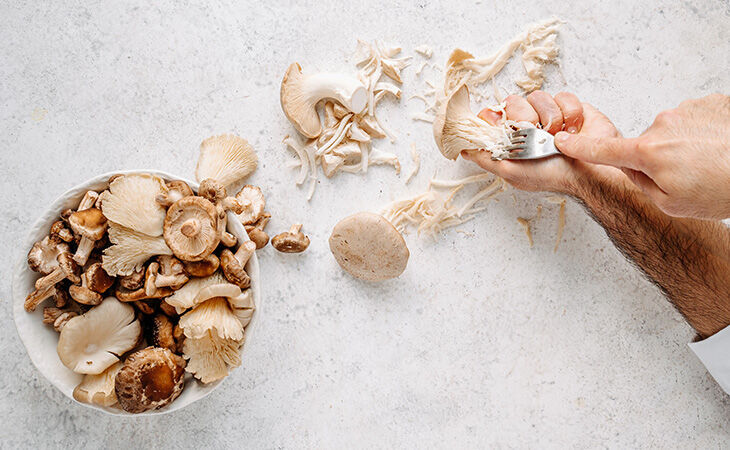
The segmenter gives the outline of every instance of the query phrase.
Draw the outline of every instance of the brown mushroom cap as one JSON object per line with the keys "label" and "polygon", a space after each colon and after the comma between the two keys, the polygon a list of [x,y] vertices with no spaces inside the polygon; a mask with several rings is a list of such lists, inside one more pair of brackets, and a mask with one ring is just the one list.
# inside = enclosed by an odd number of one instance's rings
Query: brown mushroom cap
{"label": "brown mushroom cap", "polygon": [[272,246],[278,251],[286,253],[296,253],[303,252],[309,246],[310,242],[309,238],[302,233],[301,232],[302,224],[293,224],[289,231],[278,234],[271,239]]}
{"label": "brown mushroom cap", "polygon": [[219,266],[220,262],[218,257],[214,254],[210,254],[205,258],[199,261],[182,261],[185,272],[190,276],[195,277],[206,277],[215,273]]}
{"label": "brown mushroom cap", "polygon": [[111,287],[114,282],[114,277],[109,276],[103,268],[101,262],[97,262],[90,265],[84,274],[85,280],[88,288],[93,291],[99,293],[103,293]]}
{"label": "brown mushroom cap", "polygon": [[184,386],[184,369],[186,364],[183,358],[174,354],[165,348],[149,347],[138,351],[127,357],[125,362],[115,379],[115,389],[120,406],[127,412],[137,413],[160,408],[170,403],[180,395]]}
{"label": "brown mushroom cap", "polygon": [[269,240],[269,236],[266,232],[259,228],[248,225],[245,227],[250,240],[256,244],[256,249],[260,249],[264,247],[268,244]]}
{"label": "brown mushroom cap", "polygon": [[28,264],[31,270],[47,275],[58,267],[57,257],[62,253],[69,253],[70,250],[67,244],[55,240],[48,236],[43,239],[35,243],[32,247],[28,254]]}
{"label": "brown mushroom cap", "polygon": [[360,212],[343,219],[335,226],[329,239],[330,249],[340,267],[354,277],[369,281],[380,281],[397,277],[405,270],[409,256],[409,251],[403,238],[393,225],[381,215],[365,212]]}
{"label": "brown mushroom cap", "polygon": [[102,213],[102,211],[96,208],[91,208],[75,212],[69,217],[68,221],[70,226],[74,232],[93,241],[99,240],[104,234],[107,228],[107,219]]}
{"label": "brown mushroom cap", "polygon": [[181,199],[171,205],[168,210],[164,224],[164,239],[177,258],[186,261],[198,261],[205,258],[214,251],[220,240],[217,230],[218,221],[215,206],[209,201],[204,198],[196,196],[189,196]]}

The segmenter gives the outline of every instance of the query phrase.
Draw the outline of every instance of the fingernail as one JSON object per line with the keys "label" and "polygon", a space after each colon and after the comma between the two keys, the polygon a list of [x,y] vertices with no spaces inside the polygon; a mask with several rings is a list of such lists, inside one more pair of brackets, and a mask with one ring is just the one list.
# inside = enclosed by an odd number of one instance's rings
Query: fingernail
{"label": "fingernail", "polygon": [[568,133],[573,134],[577,132],[577,127],[573,126],[571,126],[566,129],[566,130]]}
{"label": "fingernail", "polygon": [[566,132],[563,131],[559,132],[555,135],[555,142],[558,143],[565,143],[570,139],[570,135]]}

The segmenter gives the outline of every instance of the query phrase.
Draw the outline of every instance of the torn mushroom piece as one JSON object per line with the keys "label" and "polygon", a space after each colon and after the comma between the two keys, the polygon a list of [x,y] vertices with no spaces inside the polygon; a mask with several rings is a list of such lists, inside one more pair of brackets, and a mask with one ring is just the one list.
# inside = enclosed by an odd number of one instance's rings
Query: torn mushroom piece
{"label": "torn mushroom piece", "polygon": [[188,278],[184,271],[183,265],[178,259],[168,255],[164,255],[159,257],[148,266],[146,274],[145,285],[145,290],[148,295],[154,295],[158,288],[169,287],[174,290],[181,288],[188,280]]}
{"label": "torn mushroom piece", "polygon": [[165,241],[176,257],[184,261],[198,261],[204,259],[214,251],[220,241],[218,233],[218,220],[214,204],[204,198],[196,196],[189,196],[177,201],[169,207],[164,224],[164,237]]}
{"label": "torn mushroom piece", "polygon": [[220,263],[219,259],[216,255],[212,253],[200,261],[181,261],[185,272],[189,277],[207,277],[216,272],[219,267]]}
{"label": "torn mushroom piece", "polygon": [[135,290],[130,290],[120,286],[117,287],[114,293],[115,297],[122,302],[129,303],[147,299],[162,298],[172,295],[174,291],[168,287],[157,288],[149,295],[143,283],[143,286]]}
{"label": "torn mushroom piece", "polygon": [[233,197],[228,197],[224,186],[216,180],[208,178],[202,181],[198,191],[199,195],[214,203],[217,217],[217,230],[220,242],[225,246],[230,247],[236,245],[237,239],[231,234],[226,231],[227,223],[227,212],[231,211],[235,214],[239,214],[243,212],[243,207],[239,201]]}
{"label": "torn mushroom piece", "polygon": [[107,229],[107,220],[100,209],[93,208],[89,208],[74,213],[70,216],[68,221],[72,230],[81,237],[77,250],[74,256],[74,260],[81,266],[85,265],[94,247],[94,243],[103,237]]}
{"label": "torn mushroom piece", "polygon": [[86,374],[99,374],[119,360],[119,356],[132,349],[137,343],[142,332],[140,324],[135,318],[134,310],[131,306],[123,304],[110,296],[84,314],[70,319],[61,330],[57,348],[58,355],[62,363],[67,367],[77,373]]}
{"label": "torn mushroom piece", "polygon": [[166,181],[167,191],[159,194],[155,198],[157,202],[164,207],[168,207],[177,201],[185,197],[191,196],[195,195],[188,184],[181,180],[173,180],[169,181]]}
{"label": "torn mushroom piece", "polygon": [[286,116],[299,132],[304,136],[311,139],[316,138],[322,133],[322,128],[319,115],[315,108],[316,104],[322,99],[334,99],[347,109],[357,114],[362,112],[367,106],[368,95],[366,87],[355,77],[349,75],[329,73],[320,73],[308,75],[303,75],[301,67],[298,63],[293,63],[289,67],[282,81],[280,93],[281,106]]}
{"label": "torn mushroom piece", "polygon": [[265,203],[265,198],[260,188],[256,186],[246,185],[236,194],[236,198],[243,208],[242,212],[237,215],[243,225],[250,225],[256,223],[263,215],[266,202]]}
{"label": "torn mushroom piece", "polygon": [[208,138],[201,143],[200,154],[196,168],[195,175],[198,182],[211,178],[216,180],[224,186],[228,187],[237,182],[244,179],[256,169],[258,160],[255,151],[245,139],[237,136],[228,134]]}
{"label": "torn mushroom piece", "polygon": [[235,254],[228,249],[222,250],[220,255],[221,267],[226,278],[230,282],[243,289],[249,288],[251,280],[244,268],[256,249],[256,244],[251,241],[246,241],[240,245]]}
{"label": "torn mushroom piece", "polygon": [[246,327],[249,323],[255,310],[255,307],[252,289],[246,289],[239,296],[227,298],[234,314],[238,319],[243,327]]}
{"label": "torn mushroom piece", "polygon": [[33,311],[42,301],[56,294],[55,285],[64,279],[68,279],[75,284],[81,281],[79,275],[80,270],[78,265],[73,259],[72,255],[66,251],[57,255],[57,266],[49,273],[35,282],[35,290],[26,297],[24,308],[29,312]]}
{"label": "torn mushroom piece", "polygon": [[309,246],[310,242],[309,238],[301,232],[302,224],[293,224],[289,231],[278,234],[271,239],[272,246],[278,251],[286,253],[299,253],[304,251]]}

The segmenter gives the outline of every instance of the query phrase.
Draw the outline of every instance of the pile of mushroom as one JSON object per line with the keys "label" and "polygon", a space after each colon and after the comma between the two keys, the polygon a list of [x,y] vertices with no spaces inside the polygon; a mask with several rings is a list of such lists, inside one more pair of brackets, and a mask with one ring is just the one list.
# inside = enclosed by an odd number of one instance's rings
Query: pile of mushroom
{"label": "pile of mushroom", "polygon": [[[236,136],[224,135],[204,140],[195,176],[200,183],[197,194],[187,183],[143,173],[112,176],[104,192],[87,191],[76,210],[64,210],[44,238],[34,244],[28,254],[28,267],[42,275],[25,301],[25,309],[31,313],[49,298],[53,303],[43,309],[43,322],[60,332],[57,350],[61,362],[69,369],[85,376],[73,393],[77,400],[102,406],[114,406],[136,413],[164,407],[180,395],[184,387],[184,375],[186,371],[204,384],[219,380],[240,364],[239,350],[244,341],[244,331],[255,311],[251,280],[246,270],[248,259],[270,241],[265,229],[271,215],[265,211],[265,198],[260,188],[246,184],[231,196],[227,192],[256,168],[256,155],[246,141]],[[272,238],[272,245],[282,252],[303,251],[310,242],[297,227]],[[241,242],[226,230],[229,218],[240,221],[251,239]]]}
{"label": "pile of mushroom", "polygon": [[293,165],[299,167],[299,174],[295,183],[302,184],[309,178],[311,183],[307,198],[311,200],[317,181],[317,165],[321,165],[324,175],[331,178],[336,172],[358,173],[367,171],[369,165],[388,164],[395,168],[396,174],[400,174],[400,163],[396,155],[373,147],[373,140],[388,137],[394,142],[394,137],[377,117],[375,109],[379,101],[388,94],[399,100],[402,92],[394,83],[380,80],[384,76],[397,83],[402,83],[400,73],[409,63],[410,57],[397,58],[401,48],[385,48],[378,42],[369,44],[359,41],[356,55],[358,71],[357,75],[334,73],[304,74],[298,62],[290,65],[282,81],[280,94],[281,106],[286,116],[306,142],[302,144],[299,139],[287,136],[283,142],[296,153],[300,160]]}

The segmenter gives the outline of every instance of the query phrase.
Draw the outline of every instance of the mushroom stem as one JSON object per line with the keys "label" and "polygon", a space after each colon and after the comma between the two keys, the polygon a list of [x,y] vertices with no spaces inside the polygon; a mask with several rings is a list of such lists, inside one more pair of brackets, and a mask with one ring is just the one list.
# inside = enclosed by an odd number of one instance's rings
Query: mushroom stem
{"label": "mushroom stem", "polygon": [[78,264],[82,266],[86,263],[94,247],[95,241],[86,237],[82,237],[78,245],[77,250],[73,257],[74,261]]}
{"label": "mushroom stem", "polygon": [[292,225],[289,231],[289,233],[295,234],[300,232],[302,227],[303,227],[303,224],[295,224],[293,225]]}
{"label": "mushroom stem", "polygon": [[192,238],[198,235],[201,229],[200,223],[197,219],[193,218],[183,223],[180,230],[183,235],[189,238]]}

